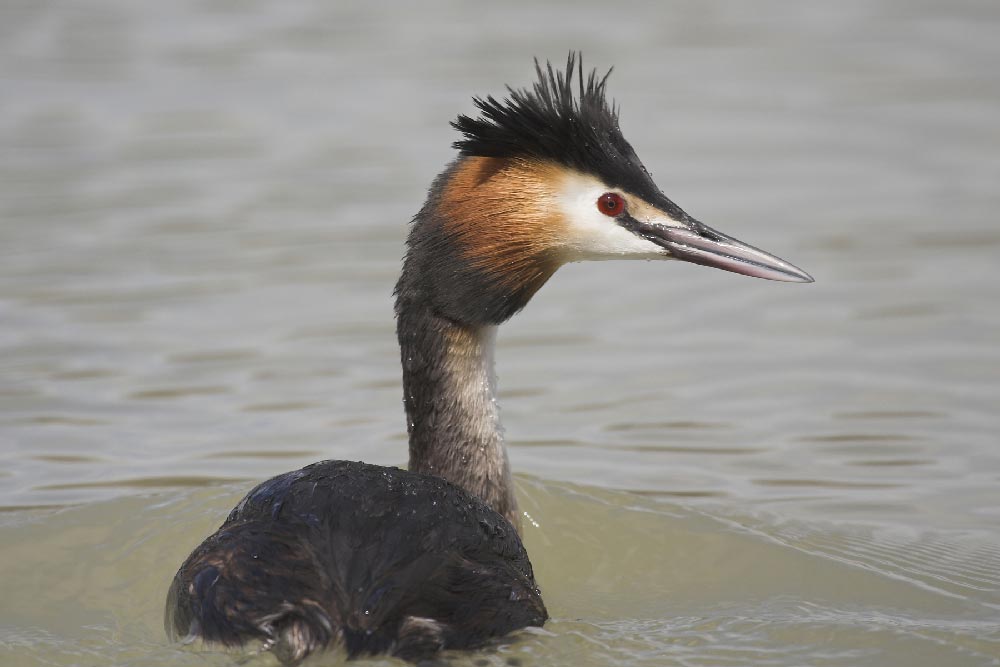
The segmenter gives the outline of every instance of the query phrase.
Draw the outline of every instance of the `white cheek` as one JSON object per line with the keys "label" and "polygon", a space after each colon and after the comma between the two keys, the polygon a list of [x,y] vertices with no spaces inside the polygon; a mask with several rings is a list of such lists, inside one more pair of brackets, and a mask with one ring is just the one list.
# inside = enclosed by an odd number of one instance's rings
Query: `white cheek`
{"label": "white cheek", "polygon": [[575,175],[566,179],[560,198],[563,215],[567,223],[567,234],[564,247],[569,261],[633,258],[638,259],[665,259],[669,257],[660,246],[642,238],[618,225],[614,219],[601,213],[597,207],[597,199],[609,189],[596,179],[580,175]]}

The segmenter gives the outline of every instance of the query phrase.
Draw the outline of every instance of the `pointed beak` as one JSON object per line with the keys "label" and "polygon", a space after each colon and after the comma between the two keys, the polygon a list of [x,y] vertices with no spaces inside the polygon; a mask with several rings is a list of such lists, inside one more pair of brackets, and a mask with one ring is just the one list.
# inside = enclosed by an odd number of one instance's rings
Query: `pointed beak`
{"label": "pointed beak", "polygon": [[808,273],[777,257],[712,229],[697,221],[689,218],[685,223],[685,227],[638,223],[636,232],[665,249],[670,256],[680,260],[717,268],[749,276],[778,281],[809,283],[815,281]]}

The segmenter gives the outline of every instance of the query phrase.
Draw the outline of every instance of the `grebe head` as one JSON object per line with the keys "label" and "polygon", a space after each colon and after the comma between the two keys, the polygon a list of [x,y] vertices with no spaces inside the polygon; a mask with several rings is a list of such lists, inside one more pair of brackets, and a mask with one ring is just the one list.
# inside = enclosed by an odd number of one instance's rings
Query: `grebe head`
{"label": "grebe head", "polygon": [[[691,217],[661,192],[618,127],[618,109],[605,98],[607,74],[600,78],[593,70],[585,79],[582,62],[571,53],[564,73],[536,64],[538,80],[531,89],[509,89],[509,97],[501,102],[491,96],[473,99],[480,117],[459,116],[452,125],[465,136],[454,144],[460,156],[436,181],[410,235],[408,259],[413,260],[424,284],[423,297],[433,300],[436,311],[449,319],[470,324],[498,324],[520,310],[562,263],[598,259],[678,259],[756,277],[789,282],[812,282],[810,275],[777,257],[712,229]],[[433,261],[415,261],[421,256],[433,256]]]}

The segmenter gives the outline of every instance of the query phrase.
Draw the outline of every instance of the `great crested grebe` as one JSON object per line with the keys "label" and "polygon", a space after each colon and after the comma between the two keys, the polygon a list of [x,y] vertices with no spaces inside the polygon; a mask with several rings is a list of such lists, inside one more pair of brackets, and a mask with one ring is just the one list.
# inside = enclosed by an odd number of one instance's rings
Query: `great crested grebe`
{"label": "great crested grebe", "polygon": [[789,282],[812,282],[810,275],[776,257],[713,230],[693,219],[661,193],[619,129],[617,109],[604,98],[607,76],[585,75],[571,52],[564,74],[536,64],[538,79],[531,90],[509,89],[509,99],[475,98],[480,117],[459,116],[452,125],[465,136],[454,144],[460,155],[432,182],[426,202],[412,221],[402,273],[394,292],[409,440],[409,471],[341,461],[325,461],[269,479],[248,493],[217,531],[194,550],[176,574],[168,595],[165,624],[170,636],[236,645],[258,639],[287,663],[296,663],[317,649],[342,645],[349,657],[386,652],[415,662],[446,648],[473,648],[516,629],[543,624],[548,616],[518,533],[519,518],[495,400],[493,352],[496,327],[521,309],[562,263],[593,259],[679,259],[751,276]]}

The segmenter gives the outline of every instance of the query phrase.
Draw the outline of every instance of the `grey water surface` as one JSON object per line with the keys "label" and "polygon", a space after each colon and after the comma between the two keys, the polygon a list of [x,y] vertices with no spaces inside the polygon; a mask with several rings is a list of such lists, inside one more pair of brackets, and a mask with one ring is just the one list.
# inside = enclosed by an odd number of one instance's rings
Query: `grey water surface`
{"label": "grey water surface", "polygon": [[[525,521],[526,542],[553,620],[485,651],[451,657],[457,665],[953,666],[1000,663],[1000,3],[970,1],[737,2],[733,1],[428,3],[266,2],[255,0],[0,0],[0,665],[231,665],[246,657],[168,643],[162,629],[163,595],[178,564],[255,481],[326,457],[404,465],[405,440],[391,302],[406,226],[432,178],[453,156],[448,120],[472,111],[471,96],[533,81],[532,56],[560,61],[579,48],[588,66],[616,68],[608,85],[622,109],[622,128],[668,196],[707,224],[794,262],[816,276],[813,285],[776,284],[674,262],[607,262],[567,266],[499,334],[498,367],[503,415]],[[337,653],[309,664],[338,663]]]}

